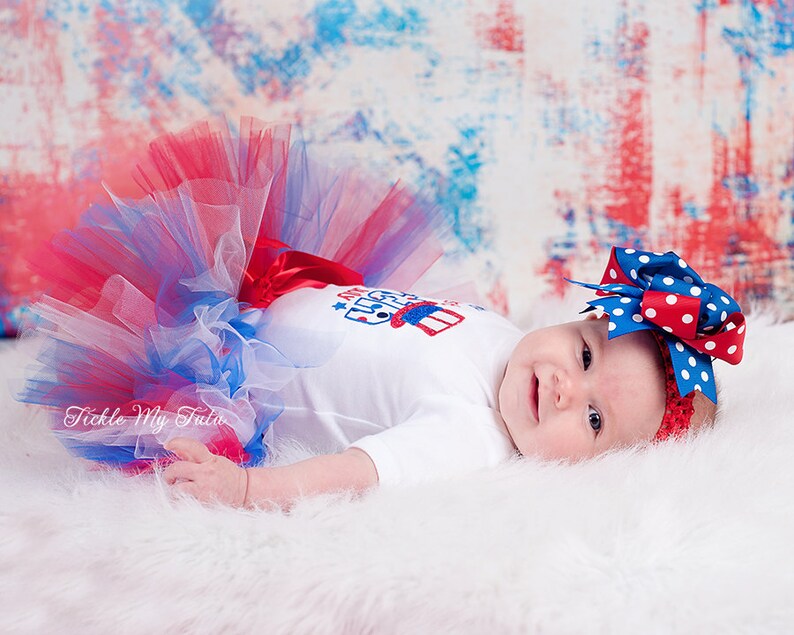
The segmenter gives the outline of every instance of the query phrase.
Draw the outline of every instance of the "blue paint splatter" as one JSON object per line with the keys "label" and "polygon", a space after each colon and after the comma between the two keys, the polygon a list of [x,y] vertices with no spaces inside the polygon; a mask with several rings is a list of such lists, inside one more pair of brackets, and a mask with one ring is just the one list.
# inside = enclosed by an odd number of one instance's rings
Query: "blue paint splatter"
{"label": "blue paint splatter", "polygon": [[[599,246],[604,252],[608,252],[612,245],[620,245],[626,247],[630,247],[643,249],[647,249],[649,244],[646,231],[641,231],[638,227],[634,227],[615,220],[609,214],[603,213],[603,218],[606,222],[607,228],[606,234],[601,233],[599,240]],[[598,237],[598,232],[593,234]]]}
{"label": "blue paint splatter", "polygon": [[704,206],[698,204],[691,200],[687,200],[682,203],[682,208],[685,214],[690,218],[697,221],[701,221],[705,222],[710,220],[708,209]]}
{"label": "blue paint splatter", "polygon": [[645,57],[644,44],[638,42],[636,38],[632,36],[629,17],[624,9],[618,16],[616,26],[616,43],[614,64],[624,77],[632,77],[639,78],[645,76]]}
{"label": "blue paint splatter", "polygon": [[[56,25],[64,32],[70,31],[76,21],[85,21],[87,16],[96,15],[98,19],[96,28],[100,44],[87,45],[81,38],[71,38],[72,50],[67,53],[77,66],[93,74],[96,81],[115,87],[124,85],[130,99],[124,105],[130,109],[148,111],[152,94],[169,103],[182,95],[190,96],[211,110],[216,88],[201,82],[205,61],[197,59],[199,49],[191,31],[184,29],[184,24],[172,21],[175,6],[167,0],[140,0],[132,3],[120,0],[102,0],[97,3],[64,3],[48,5],[42,15],[43,19]],[[192,0],[181,7],[194,23],[216,19],[215,2]],[[164,65],[168,70],[155,63],[164,56],[176,60],[175,64]],[[118,32],[130,33],[129,46],[117,37]]]}
{"label": "blue paint splatter", "polygon": [[723,179],[722,184],[724,187],[732,192],[736,200],[750,200],[756,197],[759,192],[759,185],[754,181],[750,175],[743,173],[738,173]]}
{"label": "blue paint splatter", "polygon": [[[443,210],[444,216],[450,224],[459,248],[466,253],[474,253],[489,246],[489,224],[479,202],[481,170],[488,159],[485,139],[489,138],[489,133],[482,124],[464,121],[458,123],[458,138],[448,145],[445,155],[445,164],[441,167],[428,165],[425,159],[416,149],[415,142],[406,135],[397,123],[391,121],[381,130],[373,128],[365,113],[358,112],[354,117],[347,121],[342,130],[347,137],[362,140],[365,136],[378,141],[388,148],[394,158],[401,166],[400,173],[416,187],[421,195],[431,200]],[[335,132],[333,138],[338,139]]]}
{"label": "blue paint splatter", "polygon": [[774,17],[772,28],[774,35],[772,39],[771,47],[774,55],[779,56],[784,56],[794,50],[794,6],[790,3],[785,3],[779,0],[772,10]]}
{"label": "blue paint splatter", "polygon": [[464,125],[459,129],[460,139],[449,146],[446,155],[446,175],[430,172],[427,177],[433,181],[433,188],[437,194],[437,202],[445,211],[446,217],[451,221],[454,233],[466,250],[474,252],[486,246],[486,232],[483,226],[482,210],[478,202],[478,187],[480,171],[483,165],[482,155],[484,150],[483,131],[480,126]]}
{"label": "blue paint splatter", "polygon": [[96,182],[100,181],[102,177],[101,160],[100,152],[98,148],[91,146],[87,146],[74,151],[71,155],[71,159],[70,163],[72,170],[74,180],[78,182]]}
{"label": "blue paint splatter", "polygon": [[[568,264],[580,258],[583,249],[608,252],[612,245],[644,249],[648,247],[647,234],[635,227],[629,226],[612,218],[602,210],[597,210],[588,205],[584,210],[579,210],[567,204],[557,209],[557,213],[562,219],[565,225],[564,234],[548,239],[544,244],[544,250],[547,256],[547,264],[556,263],[556,266],[547,267],[550,272],[558,272],[567,268]],[[548,279],[550,283],[557,284],[559,280],[555,277]]]}
{"label": "blue paint splatter", "polygon": [[700,0],[694,4],[694,8],[698,14],[707,13],[717,8],[718,6],[717,0]]}
{"label": "blue paint splatter", "polygon": [[425,32],[427,27],[426,21],[422,15],[415,9],[408,7],[402,13],[398,13],[387,7],[382,6],[370,17],[353,23],[354,30],[351,34],[351,42],[356,46],[362,47],[377,48],[409,46],[413,48],[416,43],[411,39]]}
{"label": "blue paint splatter", "polygon": [[338,1],[331,0],[319,4],[308,16],[314,23],[314,30],[315,36],[310,42],[310,47],[320,55],[328,48],[333,49],[345,45],[348,41],[345,33],[356,12],[355,4],[351,1]]}
{"label": "blue paint splatter", "polygon": [[[410,7],[398,12],[381,3],[370,12],[360,12],[353,0],[328,0],[319,3],[302,19],[312,36],[288,43],[281,49],[277,49],[262,41],[260,36],[246,28],[245,24],[238,24],[207,0],[192,0],[186,5],[185,14],[196,26],[216,55],[230,66],[245,94],[252,94],[267,85],[286,98],[309,77],[317,60],[323,59],[337,69],[347,64],[349,59],[345,52],[346,47],[381,49],[385,47],[423,49],[427,46],[415,37],[427,31],[427,21],[418,10]],[[233,56],[228,50],[227,41],[217,37],[218,32],[240,44]]]}
{"label": "blue paint splatter", "polygon": [[415,135],[409,136],[397,122],[390,121],[381,129],[372,125],[371,112],[356,111],[353,115],[317,142],[330,143],[344,139],[362,142],[368,139],[377,141],[400,167],[399,172],[402,179],[411,184],[421,197],[431,201],[442,209],[444,218],[449,222],[461,253],[473,253],[488,247],[489,226],[479,202],[479,183],[487,149],[485,141],[491,135],[484,125],[467,122],[459,122],[457,139],[448,145],[445,155],[445,164],[440,167],[428,164],[424,156],[416,150]]}
{"label": "blue paint splatter", "polygon": [[542,106],[541,117],[542,126],[547,132],[546,144],[550,146],[564,145],[570,138],[585,132],[592,141],[601,145],[606,145],[611,129],[612,123],[605,113],[596,110],[581,102],[581,95],[570,95],[562,91],[545,78],[540,81],[539,95]]}
{"label": "blue paint splatter", "polygon": [[214,14],[217,3],[213,0],[188,0],[183,6],[185,15],[191,19],[192,22],[198,26],[209,23]]}
{"label": "blue paint splatter", "polygon": [[770,64],[770,58],[785,57],[794,50],[794,7],[780,1],[770,8],[761,9],[751,0],[742,0],[740,15],[741,19],[741,26],[735,29],[726,27],[722,29],[722,37],[739,60],[740,78],[745,89],[744,110],[746,119],[750,120],[756,101],[755,95],[757,77],[762,74],[775,76]]}
{"label": "blue paint splatter", "polygon": [[354,140],[360,142],[368,138],[373,138],[383,143],[385,140],[382,134],[378,131],[372,128],[367,114],[359,110],[355,112],[338,128],[329,136],[333,139],[345,139]]}
{"label": "blue paint splatter", "polygon": [[161,81],[156,83],[156,85],[158,92],[164,99],[169,100],[174,99],[176,96],[173,90],[169,85],[169,84],[163,81]]}
{"label": "blue paint splatter", "polygon": [[359,13],[354,2],[350,0],[328,0],[319,4],[309,15],[309,19],[314,22],[315,37],[310,43],[311,48],[321,54],[328,49],[336,49],[348,44],[359,47],[377,48],[398,47],[412,44],[406,36],[415,36],[426,31],[426,19],[415,9],[407,7],[401,14],[384,5],[379,6],[369,15]]}

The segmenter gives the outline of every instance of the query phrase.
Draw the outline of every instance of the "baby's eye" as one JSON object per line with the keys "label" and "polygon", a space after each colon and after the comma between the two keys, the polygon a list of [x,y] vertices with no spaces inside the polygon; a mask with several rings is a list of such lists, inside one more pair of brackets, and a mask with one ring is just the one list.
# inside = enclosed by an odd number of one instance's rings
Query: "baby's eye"
{"label": "baby's eye", "polygon": [[602,426],[601,417],[599,413],[591,407],[589,410],[588,417],[589,423],[591,427],[595,432],[599,432]]}
{"label": "baby's eye", "polygon": [[589,348],[585,342],[582,353],[582,359],[585,372],[589,367],[592,361],[592,354]]}

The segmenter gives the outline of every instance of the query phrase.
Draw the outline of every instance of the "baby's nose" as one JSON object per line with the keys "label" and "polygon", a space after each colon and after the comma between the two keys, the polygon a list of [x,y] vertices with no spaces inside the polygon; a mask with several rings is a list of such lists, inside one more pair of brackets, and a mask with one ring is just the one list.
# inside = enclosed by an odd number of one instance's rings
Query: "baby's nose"
{"label": "baby's nose", "polygon": [[575,389],[571,375],[561,368],[554,371],[554,388],[555,404],[558,409],[564,409],[569,406],[574,396]]}

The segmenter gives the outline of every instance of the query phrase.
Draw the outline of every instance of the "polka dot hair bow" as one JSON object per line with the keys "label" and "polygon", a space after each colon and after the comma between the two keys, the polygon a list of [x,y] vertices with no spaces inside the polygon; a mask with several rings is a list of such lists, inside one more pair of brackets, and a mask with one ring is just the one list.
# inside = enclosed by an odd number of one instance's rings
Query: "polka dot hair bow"
{"label": "polka dot hair bow", "polygon": [[715,285],[707,283],[681,258],[671,250],[663,254],[613,247],[605,273],[599,285],[568,280],[577,285],[596,290],[601,299],[588,302],[591,308],[586,310],[600,309],[609,315],[609,339],[634,331],[653,330],[662,335],[668,347],[679,393],[682,397],[697,389],[716,403],[717,399],[711,358],[718,358],[735,365],[742,360],[745,332],[745,319],[738,304],[731,296]]}

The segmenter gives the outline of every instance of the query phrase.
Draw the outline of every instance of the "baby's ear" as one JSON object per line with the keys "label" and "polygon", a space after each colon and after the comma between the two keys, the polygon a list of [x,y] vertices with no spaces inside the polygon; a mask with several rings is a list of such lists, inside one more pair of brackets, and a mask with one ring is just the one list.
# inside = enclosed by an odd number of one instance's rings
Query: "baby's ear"
{"label": "baby's ear", "polygon": [[695,391],[694,398],[692,403],[694,411],[690,420],[690,424],[689,429],[690,433],[695,433],[700,429],[714,424],[717,417],[717,406],[707,397],[701,391]]}
{"label": "baby's ear", "polygon": [[598,316],[596,311],[594,310],[593,310],[586,315],[585,320],[604,319],[608,319],[609,317],[607,313],[602,313],[600,317]]}

